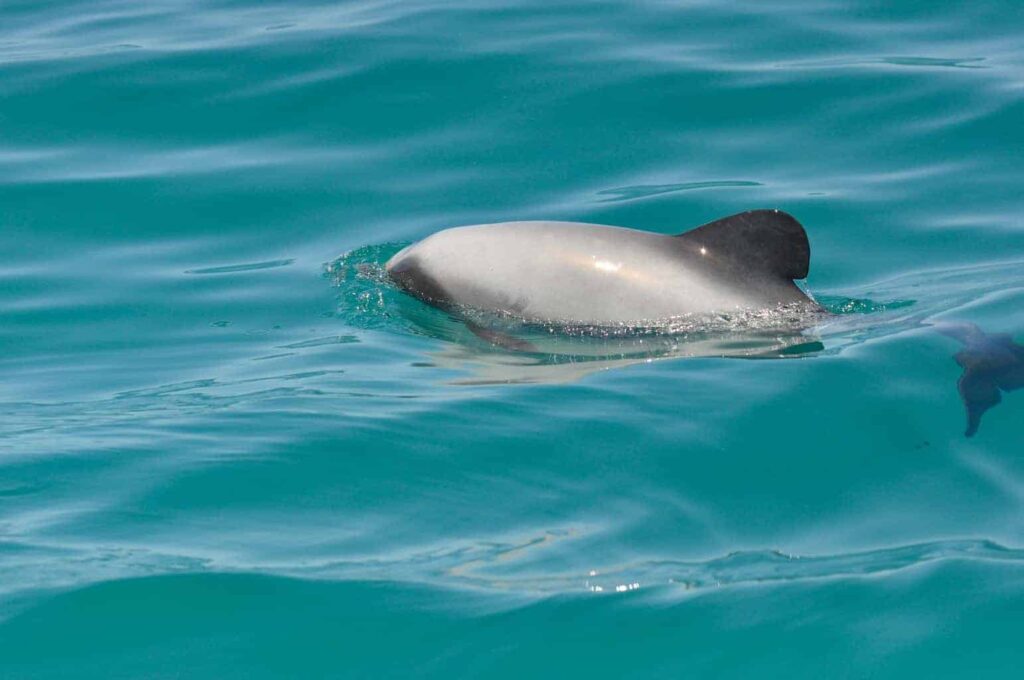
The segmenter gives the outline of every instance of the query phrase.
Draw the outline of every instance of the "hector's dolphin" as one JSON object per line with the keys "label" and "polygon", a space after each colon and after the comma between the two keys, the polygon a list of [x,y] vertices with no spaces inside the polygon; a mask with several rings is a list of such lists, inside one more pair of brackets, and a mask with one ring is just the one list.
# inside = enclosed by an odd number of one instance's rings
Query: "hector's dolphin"
{"label": "hector's dolphin", "polygon": [[541,221],[474,225],[443,230],[398,252],[385,264],[389,277],[403,290],[441,309],[467,309],[506,314],[532,322],[593,326],[651,325],[682,316],[747,312],[786,306],[816,312],[822,309],[793,282],[808,275],[810,249],[805,230],[795,218],[778,210],[752,210],[715,221],[675,236],[602,225]]}
{"label": "hector's dolphin", "polygon": [[[468,382],[558,382],[575,379],[591,371],[660,358],[689,356],[768,357],[800,356],[823,350],[825,345],[808,330],[830,315],[793,282],[808,276],[810,249],[806,233],[796,218],[777,210],[754,210],[726,217],[674,236],[603,225],[547,221],[513,222],[459,227],[443,230],[398,252],[384,265],[389,279],[407,293],[449,313],[450,319],[490,344],[512,351],[510,355],[487,357],[453,350],[437,359],[443,364],[470,361],[482,367],[481,374]],[[964,344],[955,357],[964,371],[957,386],[967,410],[967,437],[976,434],[983,412],[1001,402],[1001,393],[1024,388],[1024,347],[1007,335],[990,335],[969,324],[941,324],[939,330]]]}

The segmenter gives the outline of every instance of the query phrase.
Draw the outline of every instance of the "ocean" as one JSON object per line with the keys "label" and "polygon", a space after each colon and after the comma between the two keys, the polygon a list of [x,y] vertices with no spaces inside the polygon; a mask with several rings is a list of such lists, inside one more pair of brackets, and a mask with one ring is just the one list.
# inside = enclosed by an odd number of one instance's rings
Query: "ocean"
{"label": "ocean", "polygon": [[[0,678],[519,677],[998,677],[1018,674],[1024,597],[1024,391],[1003,390],[970,438],[959,388],[961,344],[942,327],[972,328],[1000,347],[1024,342],[1024,14],[1018,2],[492,1],[4,0],[0,23]],[[446,226],[539,218],[599,223],[673,234],[752,207],[785,209],[805,225],[813,251],[806,289],[835,315],[808,331],[808,350],[758,359],[687,354],[686,337],[654,354],[616,345],[600,356],[533,356],[486,345],[448,315],[410,299],[373,274],[393,252]],[[984,370],[1005,370],[984,350]]]}

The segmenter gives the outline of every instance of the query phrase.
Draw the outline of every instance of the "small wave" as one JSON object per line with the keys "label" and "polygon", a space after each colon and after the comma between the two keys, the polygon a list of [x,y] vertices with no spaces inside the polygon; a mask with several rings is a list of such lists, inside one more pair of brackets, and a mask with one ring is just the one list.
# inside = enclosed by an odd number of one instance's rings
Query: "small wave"
{"label": "small wave", "polygon": [[654,561],[630,567],[586,576],[584,584],[606,584],[606,590],[614,590],[614,585],[631,581],[682,587],[688,590],[704,588],[847,577],[861,577],[901,570],[936,561],[955,559],[1024,562],[1024,549],[1009,548],[988,540],[945,540],[859,552],[831,555],[795,555],[776,550],[741,551],[704,561]]}
{"label": "small wave", "polygon": [[754,181],[730,180],[708,181],[670,184],[650,185],[638,185],[607,189],[596,192],[600,196],[610,196],[602,199],[598,202],[614,202],[636,200],[666,194],[702,189],[748,187],[756,187],[765,186],[761,183]]}
{"label": "small wave", "polygon": [[350,344],[359,342],[359,338],[354,335],[334,335],[297,342],[279,346],[282,348],[289,349],[299,349],[333,345],[344,344]]}
{"label": "small wave", "polygon": [[[866,551],[831,555],[795,555],[776,550],[740,551],[702,561],[656,560],[608,570],[593,569],[581,574],[524,579],[518,587],[549,592],[569,592],[582,590],[611,593],[637,589],[629,585],[679,587],[685,590],[846,577],[863,577],[906,569],[931,562],[954,559],[1024,562],[1024,549],[1009,548],[988,540],[946,540]],[[487,582],[486,567],[506,554],[507,550],[496,553],[489,559],[476,558],[473,569],[454,568],[461,578]],[[505,589],[516,584],[510,579],[494,583]]]}
{"label": "small wave", "polygon": [[960,58],[938,57],[908,56],[885,56],[877,57],[860,56],[848,58],[837,58],[815,59],[776,64],[776,68],[793,69],[817,69],[867,67],[887,66],[933,68],[978,69],[989,69],[989,65],[981,64],[987,59],[983,57],[964,57]]}
{"label": "small wave", "polygon": [[384,574],[409,581],[433,583],[444,586],[459,585],[482,589],[551,595],[588,592],[599,593],[618,593],[655,587],[672,592],[694,592],[706,589],[839,578],[859,578],[876,576],[947,560],[994,561],[1024,563],[1024,549],[1008,547],[987,539],[950,539],[828,555],[798,555],[776,550],[738,551],[704,560],[689,561],[662,559],[604,568],[597,566],[574,573],[537,574],[525,567],[517,577],[515,562],[536,557],[535,553],[577,536],[572,530],[554,530],[515,543],[492,542],[461,545],[409,554],[394,560],[387,559],[327,561],[295,568],[277,564],[274,570],[287,575],[331,579],[381,578]]}
{"label": "small wave", "polygon": [[[341,558],[298,563],[237,561],[223,554],[178,554],[144,547],[72,546],[28,543],[8,544],[7,550],[17,550],[24,556],[11,566],[18,568],[17,587],[0,588],[0,594],[10,594],[27,589],[78,586],[95,581],[171,572],[186,573],[209,572],[263,574],[329,581],[383,580],[500,593],[545,596],[625,593],[653,589],[668,595],[692,595],[729,588],[840,579],[872,578],[949,560],[1024,564],[1024,549],[1008,547],[987,539],[950,539],[829,555],[796,555],[777,550],[738,551],[704,560],[691,561],[658,559],[621,566],[585,568],[562,573],[538,573],[525,562],[564,541],[577,537],[572,530],[554,530],[516,542],[465,543],[404,553],[397,557]],[[50,570],[55,552],[64,557],[60,569]],[[25,578],[27,566],[32,565],[32,578]]]}
{"label": "small wave", "polygon": [[951,68],[982,69],[988,67],[979,63],[985,61],[985,57],[954,58],[918,57],[912,56],[892,56],[880,58],[879,62],[885,64],[901,66],[936,67]]}
{"label": "small wave", "polygon": [[186,270],[184,273],[194,275],[210,275],[236,273],[253,271],[276,268],[285,267],[295,263],[293,258],[259,262],[219,266]]}

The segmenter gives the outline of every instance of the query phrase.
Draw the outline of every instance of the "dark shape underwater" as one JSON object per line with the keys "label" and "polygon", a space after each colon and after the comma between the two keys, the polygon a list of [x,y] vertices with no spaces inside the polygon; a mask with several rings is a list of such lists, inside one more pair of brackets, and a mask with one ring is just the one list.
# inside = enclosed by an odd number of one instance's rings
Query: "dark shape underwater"
{"label": "dark shape underwater", "polygon": [[966,436],[971,437],[977,432],[982,415],[1001,401],[1001,391],[1009,392],[1024,387],[1024,346],[1015,342],[1010,334],[987,334],[973,324],[940,325],[937,330],[959,341],[965,346],[953,357],[964,370],[958,382],[958,389],[967,411],[967,423]]}

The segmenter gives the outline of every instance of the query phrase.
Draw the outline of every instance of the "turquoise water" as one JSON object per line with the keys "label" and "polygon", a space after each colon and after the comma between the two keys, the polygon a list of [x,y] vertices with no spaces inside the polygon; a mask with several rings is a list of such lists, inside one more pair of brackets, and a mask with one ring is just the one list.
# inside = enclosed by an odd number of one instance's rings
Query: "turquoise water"
{"label": "turquoise water", "polygon": [[[701,676],[732,677],[998,676],[1018,672],[1024,596],[1024,461],[1020,457],[1024,392],[1006,393],[967,439],[954,342],[930,325],[958,321],[1024,339],[1024,17],[1017,3],[647,2],[169,2],[7,0],[0,7],[0,673],[5,677]],[[838,315],[808,332],[810,347],[774,360],[686,357],[686,341],[645,355],[619,345],[592,356],[516,356],[483,345],[453,321],[381,284],[373,269],[403,245],[449,225],[520,219],[560,219],[626,225],[670,234],[754,206],[785,208],[805,223],[814,250],[807,288]]]}

